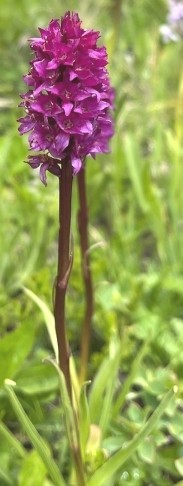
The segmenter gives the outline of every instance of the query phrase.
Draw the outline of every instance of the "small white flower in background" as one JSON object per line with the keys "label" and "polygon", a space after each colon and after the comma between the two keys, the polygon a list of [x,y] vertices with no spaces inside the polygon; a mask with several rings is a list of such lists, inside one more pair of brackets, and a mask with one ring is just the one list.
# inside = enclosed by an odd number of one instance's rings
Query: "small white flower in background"
{"label": "small white flower in background", "polygon": [[168,0],[168,8],[167,23],[161,26],[160,28],[160,32],[165,43],[166,42],[172,41],[176,42],[183,38],[183,0]]}

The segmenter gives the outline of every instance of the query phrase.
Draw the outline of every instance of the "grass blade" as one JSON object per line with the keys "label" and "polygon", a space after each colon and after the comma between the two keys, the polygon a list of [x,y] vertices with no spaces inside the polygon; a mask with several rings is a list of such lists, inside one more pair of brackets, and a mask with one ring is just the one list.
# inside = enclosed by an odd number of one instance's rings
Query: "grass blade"
{"label": "grass blade", "polygon": [[34,426],[26,414],[15,393],[12,386],[15,386],[15,383],[9,380],[5,380],[5,387],[13,409],[19,421],[24,429],[37,452],[45,465],[49,475],[53,482],[55,486],[67,486],[59,470],[57,465],[51,456],[50,451],[46,443],[39,434]]}
{"label": "grass blade", "polygon": [[122,386],[122,389],[119,395],[116,399],[113,409],[113,417],[115,417],[118,413],[120,409],[123,405],[126,397],[130,389],[136,375],[141,362],[144,356],[148,346],[149,342],[149,340],[143,344],[138,353],[132,364],[131,371]]}
{"label": "grass blade", "polygon": [[101,414],[100,418],[99,425],[102,431],[102,436],[104,437],[107,427],[110,422],[111,413],[112,407],[112,403],[115,390],[116,386],[116,380],[119,368],[122,351],[122,350],[119,344],[118,350],[117,348],[115,354],[111,359],[111,367],[106,384],[106,388],[105,395],[103,401],[103,405],[101,410]]}
{"label": "grass blade", "polygon": [[6,473],[1,469],[0,470],[0,480],[1,480],[6,484],[9,486],[14,486],[14,482],[12,482],[12,481]]}
{"label": "grass blade", "polygon": [[99,424],[103,403],[103,395],[111,368],[111,360],[107,357],[102,363],[94,380],[92,384],[91,390],[89,396],[89,407],[91,419],[91,423],[94,423]]}
{"label": "grass blade", "polygon": [[3,422],[0,422],[0,437],[3,437],[9,444],[20,457],[23,458],[25,457],[26,453],[22,445],[21,444],[13,435],[5,425]]}
{"label": "grass blade", "polygon": [[142,182],[142,179],[139,168],[140,164],[139,163],[140,157],[139,153],[138,146],[135,139],[131,136],[126,134],[124,137],[123,143],[124,151],[130,175],[134,189],[139,205],[144,213],[148,213],[149,207],[148,202],[147,202],[145,197],[144,190]]}

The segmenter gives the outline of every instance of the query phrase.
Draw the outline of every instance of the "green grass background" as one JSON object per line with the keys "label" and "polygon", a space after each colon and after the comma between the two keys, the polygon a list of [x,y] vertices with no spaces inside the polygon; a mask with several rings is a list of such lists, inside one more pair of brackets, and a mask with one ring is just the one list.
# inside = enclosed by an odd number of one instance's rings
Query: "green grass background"
{"label": "green grass background", "polygon": [[[87,161],[87,179],[90,226],[91,262],[95,291],[95,305],[89,374],[91,380],[108,351],[109,343],[117,337],[121,344],[122,354],[119,377],[115,379],[118,388],[130,372],[133,361],[142,343],[148,341],[143,362],[136,367],[121,415],[113,420],[104,435],[103,447],[111,451],[116,449],[120,441],[130,439],[169,387],[176,384],[180,391],[176,410],[172,403],[158,429],[141,447],[109,486],[156,486],[183,485],[183,422],[182,418],[183,366],[183,112],[183,42],[163,44],[159,31],[160,24],[165,23],[167,8],[164,0],[88,0],[84,2],[49,0],[0,0],[0,51],[1,63],[0,86],[0,183],[1,202],[0,221],[0,386],[0,417],[14,436],[21,440],[27,451],[26,458],[20,458],[3,434],[0,443],[0,485],[50,486],[43,466],[35,452],[30,452],[30,444],[17,423],[3,388],[4,378],[11,378],[17,382],[20,400],[38,429],[53,447],[59,466],[67,472],[68,463],[63,428],[57,396],[58,383],[53,369],[41,363],[52,351],[41,312],[22,290],[23,285],[29,288],[52,309],[52,289],[56,273],[57,241],[58,180],[49,174],[47,189],[41,184],[37,173],[24,164],[28,151],[26,137],[20,138],[17,132],[19,93],[25,90],[21,76],[27,72],[30,55],[27,39],[36,35],[37,27],[47,25],[51,18],[59,17],[67,10],[78,10],[85,27],[101,30],[101,43],[107,46],[111,79],[116,91],[115,122],[115,135],[111,145],[111,154]],[[69,288],[67,313],[68,333],[74,357],[78,363],[81,325],[84,302],[76,220],[78,203],[76,181],[74,182],[72,227],[74,242],[74,266]],[[109,440],[113,434],[116,440]]]}

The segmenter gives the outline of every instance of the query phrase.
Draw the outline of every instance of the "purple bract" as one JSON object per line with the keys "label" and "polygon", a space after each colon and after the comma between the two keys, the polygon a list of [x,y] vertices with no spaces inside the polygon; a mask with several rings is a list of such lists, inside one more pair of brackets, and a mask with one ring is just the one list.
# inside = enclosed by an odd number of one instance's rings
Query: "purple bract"
{"label": "purple bract", "polygon": [[35,54],[34,59],[30,62],[31,68],[28,74],[23,78],[29,88],[27,92],[21,96],[23,100],[20,105],[24,107],[26,115],[18,120],[20,124],[19,130],[21,134],[30,132],[29,139],[30,149],[39,153],[30,156],[28,162],[32,168],[40,167],[40,178],[46,186],[46,171],[49,171],[57,176],[61,176],[61,168],[63,163],[71,162],[74,175],[80,170],[87,155],[95,157],[96,153],[109,152],[108,142],[113,133],[113,124],[111,114],[114,94],[110,84],[108,72],[106,66],[108,61],[105,47],[97,47],[97,41],[100,36],[98,32],[81,28],[81,22],[77,13],[67,12],[61,20],[52,20],[47,29],[40,29],[41,38],[30,38],[30,45]]}

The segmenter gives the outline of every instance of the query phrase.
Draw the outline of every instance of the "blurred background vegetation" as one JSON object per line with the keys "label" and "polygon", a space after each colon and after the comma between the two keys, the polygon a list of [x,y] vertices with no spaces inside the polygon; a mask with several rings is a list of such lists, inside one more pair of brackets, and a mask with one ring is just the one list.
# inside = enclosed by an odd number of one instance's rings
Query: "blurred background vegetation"
{"label": "blurred background vegetation", "polygon": [[[24,164],[28,151],[26,137],[18,137],[16,120],[21,112],[17,107],[20,92],[25,90],[21,76],[28,71],[30,55],[27,39],[37,35],[37,27],[47,25],[51,18],[59,17],[67,10],[77,10],[85,27],[101,31],[101,43],[107,46],[112,84],[116,91],[116,105],[115,109],[116,131],[110,155],[87,161],[87,181],[90,224],[91,261],[95,291],[95,306],[89,375],[91,379],[108,351],[109,343],[116,336],[121,340],[122,354],[120,376],[116,377],[116,387],[120,387],[130,372],[133,361],[142,343],[147,343],[142,361],[136,364],[121,415],[113,420],[104,438],[103,447],[111,451],[117,448],[120,440],[127,440],[133,436],[163,394],[171,385],[178,384],[180,392],[176,410],[172,403],[155,433],[143,444],[114,481],[115,486],[156,486],[183,485],[183,422],[182,418],[183,396],[183,218],[183,65],[182,61],[183,41],[164,44],[158,28],[166,21],[167,5],[165,0],[87,0],[83,2],[69,0],[65,3],[58,0],[6,0],[0,0],[0,50],[1,64],[0,87],[0,177],[1,202],[0,225],[0,280],[1,284],[0,297],[0,420],[0,485],[39,486],[51,484],[45,477],[44,467],[36,453],[31,451],[29,442],[17,423],[3,388],[4,378],[12,378],[17,382],[19,397],[36,427],[53,446],[55,456],[61,468],[67,470],[67,463],[64,451],[64,436],[61,445],[62,423],[57,396],[58,383],[54,371],[47,365],[42,365],[42,359],[52,353],[42,314],[36,305],[22,290],[22,286],[29,288],[52,310],[52,291],[56,270],[57,246],[57,213],[58,203],[57,180],[49,174],[47,189],[41,184],[37,173]],[[74,186],[73,210],[74,264],[68,296],[68,332],[73,354],[77,364],[84,301],[80,267],[80,256],[76,221],[77,211],[77,192]],[[5,424],[12,437],[19,438],[27,451],[23,458],[5,433]],[[112,434],[117,438],[114,442],[109,441]]]}

